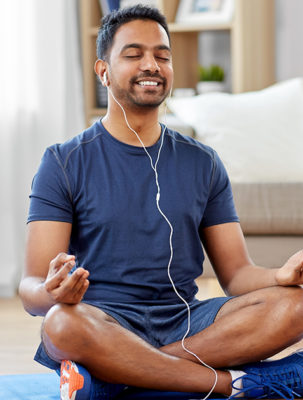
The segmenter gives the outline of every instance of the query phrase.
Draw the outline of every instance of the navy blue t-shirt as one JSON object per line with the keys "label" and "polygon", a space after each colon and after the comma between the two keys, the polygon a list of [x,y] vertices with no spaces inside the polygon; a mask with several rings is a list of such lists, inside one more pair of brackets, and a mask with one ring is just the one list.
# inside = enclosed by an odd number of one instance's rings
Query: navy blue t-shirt
{"label": "navy blue t-shirt", "polygon": [[[170,255],[169,238],[170,228],[157,209],[155,177],[148,158],[143,148],[125,144],[117,140],[103,127],[102,122],[97,122],[78,136],[64,143],[49,147],[44,154],[40,167],[33,181],[28,221],[46,220],[72,223],[72,230],[69,253],[76,256],[77,266],[82,266],[90,271],[90,285],[85,295],[86,300],[125,302],[145,301],[179,302],[168,278],[167,267]],[[229,180],[225,168],[214,150],[190,138],[171,130],[166,130],[157,169],[161,191],[160,206],[173,225],[174,230],[173,239],[174,255],[170,271],[177,288],[184,299],[191,300],[198,291],[194,281],[201,273],[204,257],[200,236],[201,229],[213,225],[238,221]],[[160,140],[147,149],[155,162],[160,144]]]}

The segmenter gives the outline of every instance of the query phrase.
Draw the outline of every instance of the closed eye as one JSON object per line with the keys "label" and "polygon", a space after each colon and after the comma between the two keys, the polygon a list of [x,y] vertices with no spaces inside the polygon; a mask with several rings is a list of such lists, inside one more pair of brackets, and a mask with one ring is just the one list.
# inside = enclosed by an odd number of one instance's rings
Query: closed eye
{"label": "closed eye", "polygon": [[156,58],[160,60],[166,61],[170,61],[170,58],[157,56]]}
{"label": "closed eye", "polygon": [[124,57],[129,59],[133,59],[138,58],[141,56],[139,55],[125,55]]}

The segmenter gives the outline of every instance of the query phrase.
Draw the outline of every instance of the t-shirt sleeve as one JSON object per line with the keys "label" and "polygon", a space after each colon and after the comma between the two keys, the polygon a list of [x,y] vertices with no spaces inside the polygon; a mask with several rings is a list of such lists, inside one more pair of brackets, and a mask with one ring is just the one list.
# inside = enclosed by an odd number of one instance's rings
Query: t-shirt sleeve
{"label": "t-shirt sleeve", "polygon": [[42,220],[67,222],[72,223],[73,219],[72,194],[71,192],[70,183],[62,161],[54,148],[49,148],[45,152],[38,170],[32,182],[32,188],[30,196],[30,202],[28,218],[28,222]]}
{"label": "t-shirt sleeve", "polygon": [[202,228],[229,222],[240,222],[235,208],[231,185],[225,168],[222,162],[216,152],[214,152],[212,178],[211,176],[209,195],[207,203],[201,224]]}

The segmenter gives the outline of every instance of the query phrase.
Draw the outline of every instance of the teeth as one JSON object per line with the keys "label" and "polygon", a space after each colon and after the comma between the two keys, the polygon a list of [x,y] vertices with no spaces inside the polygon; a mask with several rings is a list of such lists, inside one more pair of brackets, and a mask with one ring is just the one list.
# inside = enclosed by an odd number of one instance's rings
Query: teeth
{"label": "teeth", "polygon": [[158,84],[157,82],[151,81],[141,81],[140,80],[139,85],[144,86],[157,86]]}

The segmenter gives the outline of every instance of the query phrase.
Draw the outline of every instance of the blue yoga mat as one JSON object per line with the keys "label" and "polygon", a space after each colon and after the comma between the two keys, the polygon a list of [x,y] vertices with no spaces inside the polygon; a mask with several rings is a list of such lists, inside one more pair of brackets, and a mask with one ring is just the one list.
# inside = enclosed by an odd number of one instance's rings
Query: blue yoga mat
{"label": "blue yoga mat", "polygon": [[0,376],[0,400],[60,400],[59,385],[59,378],[57,374],[53,373],[48,373],[46,374],[36,374],[14,375],[8,375]]}
{"label": "blue yoga mat", "polygon": [[[6,375],[0,376],[0,400],[60,400],[59,385],[59,376],[55,373],[48,373],[46,374],[35,374],[13,375]],[[195,393],[166,392],[150,390],[145,390],[134,388],[129,388],[122,394],[118,395],[115,400],[147,400],[149,399],[166,400],[170,399],[175,400],[179,399],[182,400],[201,399],[206,395]]]}

